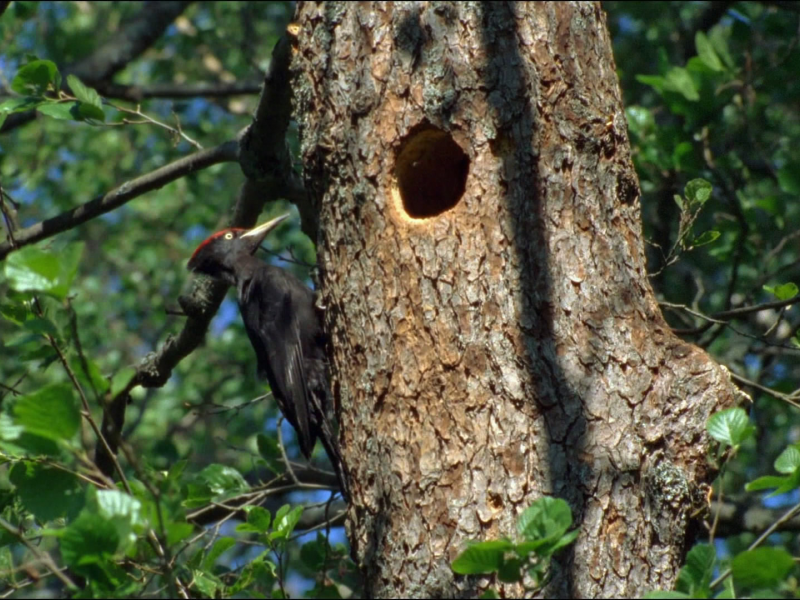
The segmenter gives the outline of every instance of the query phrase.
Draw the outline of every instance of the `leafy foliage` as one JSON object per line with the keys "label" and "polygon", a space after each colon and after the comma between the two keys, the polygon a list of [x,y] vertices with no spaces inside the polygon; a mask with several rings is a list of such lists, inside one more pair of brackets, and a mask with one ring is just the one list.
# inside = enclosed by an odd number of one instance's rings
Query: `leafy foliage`
{"label": "leafy foliage", "polygon": [[572,514],[568,504],[561,498],[543,497],[536,501],[519,516],[517,523],[517,529],[522,541],[515,543],[507,539],[493,540],[473,543],[460,554],[451,564],[453,571],[461,575],[496,574],[499,581],[506,583],[523,582],[530,591],[540,588],[545,580],[550,557],[559,550],[575,541],[579,533],[579,530],[568,531],[572,524]]}
{"label": "leafy foliage", "polygon": [[[733,373],[734,381],[752,396],[753,403],[723,411],[708,420],[707,433],[720,444],[712,459],[721,469],[705,524],[708,538],[690,552],[673,591],[655,592],[647,597],[734,597],[738,595],[796,595],[796,587],[787,558],[798,553],[796,538],[781,532],[800,509],[795,503],[800,480],[796,471],[797,353],[800,318],[797,313],[798,247],[795,241],[800,210],[798,178],[800,122],[794,107],[800,93],[800,87],[788,73],[800,64],[800,56],[794,40],[798,13],[762,3],[672,3],[660,6],[605,2],[619,63],[634,159],[642,188],[642,210],[651,279],[669,324],[689,341],[704,348]],[[727,524],[723,514],[731,508],[742,514],[775,512],[769,525]],[[771,491],[769,499],[752,492]],[[772,559],[757,562],[760,552]]]}
{"label": "leafy foliage", "polygon": [[[341,501],[328,504],[317,483],[287,480],[284,456],[294,461],[300,454],[288,432],[284,448],[277,443],[278,409],[255,376],[255,362],[233,302],[226,299],[204,345],[178,366],[166,387],[148,390],[135,386],[136,365],[182,325],[177,300],[189,278],[184,266],[198,242],[225,223],[224,217],[243,178],[237,165],[218,165],[199,171],[47,241],[11,252],[0,264],[0,538],[0,589],[26,594],[34,587],[52,595],[59,586],[83,597],[130,597],[148,593],[165,597],[294,596],[310,590],[322,598],[350,594],[358,586],[340,528],[327,525],[340,517]],[[289,3],[199,3],[188,7],[142,57],[127,57],[128,66],[107,81],[79,67],[146,9],[140,2],[120,5],[14,2],[0,19],[3,83],[0,88],[0,163],[2,222],[20,230],[78,207],[113,188],[204,147],[223,143],[249,122],[272,48],[293,10]],[[115,486],[95,468],[93,451],[106,406],[132,389]],[[305,278],[314,259],[312,246],[300,232],[287,229],[268,241],[290,252],[269,257]],[[216,89],[253,82],[242,95],[135,97],[153,85],[176,90],[195,81]],[[18,119],[34,110],[36,121],[18,126]],[[32,563],[40,574],[34,579],[25,574]]]}
{"label": "leafy foliage", "polygon": [[[163,596],[341,596],[360,591],[340,530],[297,533],[337,517],[311,485],[287,484],[284,460],[300,456],[288,432],[284,448],[278,442],[278,411],[253,376],[256,366],[233,303],[226,299],[204,344],[179,364],[163,389],[134,387],[135,367],[182,325],[176,302],[188,280],[183,265],[199,241],[222,224],[242,177],[236,164],[219,164],[183,177],[94,220],[7,255],[0,276],[0,581],[17,594],[52,594],[63,588],[85,597],[128,597],[163,590]],[[606,3],[625,102],[634,161],[640,178],[642,215],[652,284],[671,327],[725,364],[753,397],[753,404],[713,415],[707,425],[722,470],[713,497],[738,509],[779,510],[768,528],[756,531],[727,526],[715,508],[707,517],[708,539],[691,550],[673,591],[654,592],[650,597],[700,597],[797,593],[791,556],[800,552],[790,528],[800,481],[797,438],[800,320],[798,315],[800,151],[798,14],[785,3]],[[212,147],[234,137],[251,120],[256,94],[187,95],[187,84],[202,82],[215,87],[261,80],[274,43],[291,15],[290,3],[193,3],[142,54],[131,57],[105,78],[84,67],[142,11],[141,3],[46,3],[14,1],[0,19],[0,204],[4,225],[24,229],[68,211],[202,147]],[[471,545],[452,566],[462,574],[496,573],[499,580],[542,584],[550,556],[574,539],[568,505],[547,497],[520,515],[519,541],[497,540]],[[96,471],[92,453],[105,408],[131,389],[117,486]],[[313,248],[299,231],[285,228],[275,247],[290,247],[297,262],[314,263]],[[294,262],[282,264],[304,278],[308,270]]]}

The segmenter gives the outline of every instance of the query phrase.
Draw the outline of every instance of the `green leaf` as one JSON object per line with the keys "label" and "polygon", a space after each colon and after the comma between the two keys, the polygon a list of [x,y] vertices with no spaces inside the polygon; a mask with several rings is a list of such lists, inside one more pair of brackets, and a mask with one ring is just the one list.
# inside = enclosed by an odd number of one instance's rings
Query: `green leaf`
{"label": "green leaf", "polygon": [[83,249],[83,243],[75,243],[68,246],[58,254],[30,246],[13,253],[5,261],[5,275],[13,288],[19,291],[38,291],[46,293],[63,300],[67,295],[76,274]]}
{"label": "green leaf", "polygon": [[86,120],[105,121],[105,114],[102,107],[98,107],[88,103],[80,102],[77,107],[78,120]]}
{"label": "green leaf", "polygon": [[41,104],[37,107],[38,112],[50,117],[60,120],[84,121],[86,120],[105,121],[105,114],[103,108],[79,101],[59,102],[54,101]]}
{"label": "green leaf", "polygon": [[451,567],[455,573],[463,575],[486,574],[498,571],[503,564],[505,553],[514,550],[514,545],[508,540],[490,540],[492,541],[479,542],[471,545],[465,550],[452,562]]}
{"label": "green leaf", "polygon": [[265,559],[267,551],[245,566],[235,584],[226,590],[231,598],[251,585],[255,581],[264,588],[271,588],[277,578],[276,574],[277,572],[276,565],[271,561]]}
{"label": "green leaf", "polygon": [[16,423],[24,428],[25,432],[55,441],[71,440],[78,431],[80,424],[80,414],[71,386],[64,384],[50,384],[31,394],[19,398],[14,406],[13,411]]}
{"label": "green leaf", "polygon": [[222,537],[216,541],[203,562],[203,568],[206,570],[211,570],[221,555],[226,551],[236,545],[236,540],[231,537]]}
{"label": "green leaf", "polygon": [[0,103],[0,115],[6,115],[19,112],[25,112],[34,109],[41,104],[47,101],[39,97],[31,96],[26,96],[24,97],[14,97],[6,100]]}
{"label": "green leaf", "polygon": [[214,598],[217,596],[217,590],[225,587],[220,580],[211,574],[203,571],[195,570],[193,573],[193,580],[196,587],[205,597]]}
{"label": "green leaf", "polygon": [[21,462],[14,465],[9,474],[9,479],[14,485],[23,507],[27,510],[41,523],[65,516],[77,516],[84,503],[84,494],[77,478],[73,475],[65,471],[34,463],[26,462]]}
{"label": "green leaf", "polygon": [[167,534],[167,545],[171,546],[183,542],[194,534],[195,528],[192,524],[186,522],[182,522],[169,522],[166,524]]}
{"label": "green leaf", "polygon": [[326,561],[332,558],[332,551],[325,536],[319,532],[315,541],[304,544],[301,548],[300,554],[301,560],[306,567],[312,571],[320,571],[324,568]]}
{"label": "green leaf", "polygon": [[694,154],[694,146],[689,142],[685,141],[678,144],[674,149],[672,153],[672,162],[676,169],[680,170],[686,167],[688,163],[688,159],[692,158]]}
{"label": "green leaf", "polygon": [[18,303],[16,304],[4,304],[0,305],[0,314],[7,320],[19,326],[22,326],[24,322],[33,317],[33,315],[26,304]]}
{"label": "green leaf", "polygon": [[686,185],[684,192],[686,198],[690,204],[696,204],[703,205],[710,197],[713,188],[709,182],[700,178],[690,180]]}
{"label": "green leaf", "polygon": [[269,510],[259,506],[254,506],[247,512],[247,524],[251,526],[260,533],[268,533],[271,522],[271,515]]}
{"label": "green leaf", "polygon": [[779,455],[774,464],[775,470],[779,472],[779,473],[788,474],[794,473],[800,465],[800,450],[795,446],[789,446]]}
{"label": "green leaf", "polygon": [[55,63],[48,60],[33,60],[20,68],[13,79],[11,85],[11,89],[21,95],[41,96],[45,94],[51,86],[55,90],[60,88],[61,80],[61,76]]}
{"label": "green leaf", "polygon": [[249,489],[248,484],[237,470],[224,465],[214,464],[207,467],[194,477],[193,481],[187,485],[186,500],[184,500],[183,505],[190,508],[200,506],[215,498],[234,494]]}
{"label": "green leaf", "polygon": [[280,473],[283,469],[282,465],[280,461],[281,453],[276,438],[266,436],[260,433],[257,436],[257,444],[260,456],[266,461],[268,467],[277,473]]}
{"label": "green leaf", "polygon": [[522,574],[521,569],[523,565],[523,561],[518,558],[511,558],[503,561],[498,571],[498,578],[501,582],[508,583],[515,583],[522,580]]}
{"label": "green leaf", "polygon": [[303,506],[296,506],[290,510],[283,510],[288,509],[289,505],[285,505],[280,508],[276,514],[274,524],[274,531],[268,535],[270,540],[283,539],[288,539],[301,517],[303,510]]}
{"label": "green leaf", "polygon": [[166,478],[171,481],[178,481],[183,473],[188,463],[188,461],[184,459],[175,462],[169,469],[167,473]]}
{"label": "green leaf", "polygon": [[77,76],[71,74],[67,76],[67,83],[74,93],[76,98],[82,102],[102,109],[102,101],[100,96],[96,90],[85,85]]}
{"label": "green leaf", "polygon": [[126,388],[133,378],[136,376],[137,372],[135,368],[131,367],[124,367],[115,373],[112,378],[111,385],[111,396],[115,397]]}
{"label": "green leaf", "polygon": [[708,39],[716,54],[730,71],[736,69],[736,64],[730,53],[727,40],[728,31],[725,27],[717,26],[712,28],[708,35]]}
{"label": "green leaf", "polygon": [[797,285],[791,282],[790,282],[776,286],[763,286],[764,290],[776,296],[780,301],[788,300],[797,295],[799,290]]}
{"label": "green leaf", "polygon": [[562,498],[554,498],[545,496],[536,501],[520,515],[517,524],[518,532],[528,541],[535,541],[544,540],[553,541],[561,537],[569,528],[572,524],[571,508]]}
{"label": "green leaf", "polygon": [[580,532],[581,531],[576,529],[563,535],[554,542],[549,543],[548,548],[547,554],[553,554],[562,548],[567,546],[573,543],[577,538]]}
{"label": "green leaf", "polygon": [[115,525],[84,510],[76,520],[60,533],[61,542],[60,544],[62,557],[67,565],[74,568],[93,563],[101,562],[115,554],[121,542],[119,534]]}
{"label": "green leaf", "polygon": [[716,553],[714,547],[707,544],[698,544],[691,549],[686,558],[685,564],[681,569],[675,587],[676,591],[684,592],[690,596],[699,597],[710,597],[710,584],[716,559]]}
{"label": "green leaf", "polygon": [[709,244],[717,240],[721,235],[719,231],[713,230],[709,230],[696,237],[691,244],[694,248]]}
{"label": "green leaf", "polygon": [[703,31],[698,31],[695,36],[695,43],[698,55],[705,65],[714,71],[723,71],[724,68],[711,43]]}
{"label": "green leaf", "polygon": [[494,600],[500,598],[497,592],[493,588],[489,588],[482,594],[478,597],[483,600]]}
{"label": "green leaf", "polygon": [[238,492],[248,490],[249,486],[242,476],[236,469],[224,465],[214,464],[207,467],[198,475],[198,479],[206,484],[212,493],[216,495],[232,492]]}
{"label": "green leaf", "polygon": [[677,194],[676,193],[673,197],[675,202],[681,211],[685,210],[684,209],[684,204],[683,200],[681,196]]}
{"label": "green leaf", "polygon": [[120,542],[117,550],[123,552],[136,541],[135,530],[144,524],[141,515],[142,504],[140,500],[118,490],[101,490],[96,493],[95,500],[98,516],[105,521],[110,523],[116,528]]}
{"label": "green leaf", "polygon": [[738,407],[721,411],[714,414],[710,417],[707,423],[707,429],[712,438],[722,443],[732,446],[737,446],[744,441],[754,433],[754,429],[750,424],[747,415],[743,409]]}
{"label": "green leaf", "polygon": [[79,356],[75,355],[68,361],[72,370],[86,395],[91,391],[97,397],[102,396],[108,390],[109,386],[107,379],[103,377],[98,367],[90,358],[86,357],[82,360]]}
{"label": "green leaf", "polygon": [[40,104],[37,108],[38,112],[46,116],[60,120],[80,120],[78,109],[80,104],[74,101],[66,102],[59,102],[53,101]]}
{"label": "green leaf", "polygon": [[655,75],[637,75],[636,78],[639,82],[654,88],[657,92],[662,93],[665,88],[666,81],[663,77]]}
{"label": "green leaf", "polygon": [[646,593],[643,597],[644,600],[666,600],[679,599],[692,598],[692,596],[679,592],[675,591],[659,590]]}
{"label": "green leaf", "polygon": [[0,440],[6,441],[10,441],[18,439],[24,430],[22,427],[14,423],[13,419],[7,413],[0,413]]}
{"label": "green leaf", "polygon": [[790,162],[778,170],[777,175],[778,184],[782,190],[788,194],[796,196],[800,195],[800,162]]}
{"label": "green leaf", "polygon": [[746,484],[745,489],[747,492],[760,491],[767,489],[780,488],[787,482],[787,477],[776,476],[772,475],[773,476],[763,476],[758,478],[753,481]]}
{"label": "green leaf", "polygon": [[764,547],[740,553],[733,558],[731,568],[735,586],[750,589],[761,589],[776,586],[785,580],[794,567],[794,561],[791,555],[783,549]]}
{"label": "green leaf", "polygon": [[274,438],[265,436],[264,434],[257,434],[257,444],[259,452],[264,459],[269,460],[275,459],[280,457],[280,451],[277,442]]}
{"label": "green leaf", "polygon": [[684,96],[687,100],[694,101],[698,101],[700,97],[694,82],[690,74],[685,68],[679,67],[674,67],[665,75],[665,80],[664,89],[674,91]]}
{"label": "green leaf", "polygon": [[24,329],[38,335],[45,336],[49,335],[56,339],[60,337],[59,331],[54,323],[49,319],[45,317],[40,317],[32,316],[22,324]]}

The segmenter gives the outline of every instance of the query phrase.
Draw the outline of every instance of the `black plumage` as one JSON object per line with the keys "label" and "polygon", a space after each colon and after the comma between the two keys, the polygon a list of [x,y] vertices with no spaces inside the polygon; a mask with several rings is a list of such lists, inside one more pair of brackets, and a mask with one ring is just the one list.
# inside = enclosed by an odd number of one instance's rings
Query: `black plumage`
{"label": "black plumage", "polygon": [[247,333],[257,357],[259,377],[266,378],[281,411],[296,431],[302,453],[309,459],[317,438],[321,441],[337,473],[343,492],[347,497],[346,481],[343,476],[341,458],[330,415],[331,405],[325,354],[325,338],[311,290],[289,272],[259,260],[254,255],[266,235],[289,215],[285,215],[251,230],[233,228],[217,232],[199,245],[188,264],[189,269],[224,281],[236,288],[239,307]]}

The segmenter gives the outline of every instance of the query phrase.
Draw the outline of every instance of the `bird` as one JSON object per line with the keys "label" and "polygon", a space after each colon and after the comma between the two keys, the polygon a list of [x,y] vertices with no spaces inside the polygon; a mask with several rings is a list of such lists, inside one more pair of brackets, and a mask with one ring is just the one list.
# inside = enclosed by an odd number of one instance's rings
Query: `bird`
{"label": "bird", "polygon": [[291,215],[285,214],[253,228],[228,228],[215,233],[199,244],[186,266],[190,271],[206,275],[235,287],[240,311],[246,331],[257,358],[257,373],[260,379],[266,379],[282,413],[296,431],[300,450],[306,458],[310,459],[316,440],[320,439],[336,472],[344,498],[348,499],[348,489],[338,442],[334,433],[331,396],[325,351],[326,339],[312,290],[285,269],[266,263],[254,255],[266,236]]}

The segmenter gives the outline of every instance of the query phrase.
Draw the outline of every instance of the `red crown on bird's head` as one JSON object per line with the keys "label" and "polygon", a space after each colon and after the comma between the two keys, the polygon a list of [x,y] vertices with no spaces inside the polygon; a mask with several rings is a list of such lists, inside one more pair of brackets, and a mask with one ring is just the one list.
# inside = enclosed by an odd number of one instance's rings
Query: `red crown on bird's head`
{"label": "red crown on bird's head", "polygon": [[200,243],[191,256],[190,261],[194,259],[202,249],[217,239],[225,234],[230,232],[235,234],[238,232],[244,232],[248,229],[240,228],[228,228],[217,232],[213,234],[206,239]]}

